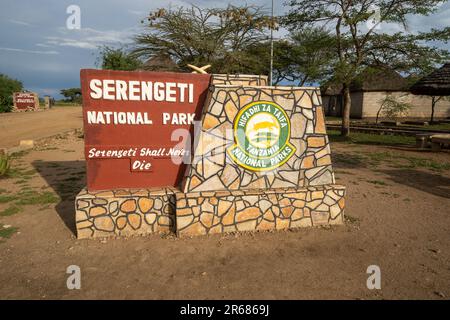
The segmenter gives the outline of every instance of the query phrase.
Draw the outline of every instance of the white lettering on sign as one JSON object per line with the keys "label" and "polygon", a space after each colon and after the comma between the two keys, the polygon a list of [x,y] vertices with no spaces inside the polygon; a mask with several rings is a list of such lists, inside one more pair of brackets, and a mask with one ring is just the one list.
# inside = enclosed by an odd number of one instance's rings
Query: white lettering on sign
{"label": "white lettering on sign", "polygon": [[140,125],[144,124],[147,125],[151,125],[153,122],[149,117],[148,113],[144,112],[123,112],[101,111],[87,111],[87,120],[89,124],[121,124]]}
{"label": "white lettering on sign", "polygon": [[193,84],[186,83],[164,82],[138,81],[111,80],[107,79],[103,80],[97,79],[91,79],[89,84],[90,92],[90,97],[93,99],[116,100],[125,101],[155,101],[178,102],[183,102],[188,101],[190,104],[194,103],[194,88]]}

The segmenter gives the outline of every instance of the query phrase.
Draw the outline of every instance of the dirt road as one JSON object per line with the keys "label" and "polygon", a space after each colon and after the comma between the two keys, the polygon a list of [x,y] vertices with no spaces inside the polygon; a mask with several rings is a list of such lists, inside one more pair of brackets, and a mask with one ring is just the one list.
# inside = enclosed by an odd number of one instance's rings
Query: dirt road
{"label": "dirt road", "polygon": [[0,148],[10,148],[18,145],[20,140],[35,140],[47,137],[82,127],[82,118],[81,107],[56,107],[50,110],[35,112],[9,113],[0,114]]}
{"label": "dirt road", "polygon": [[[338,182],[347,186],[346,225],[332,228],[311,228],[285,232],[263,232],[251,234],[235,234],[179,239],[170,235],[154,234],[150,236],[100,240],[76,240],[74,234],[74,195],[85,185],[85,164],[83,158],[83,140],[75,135],[50,141],[46,146],[36,148],[14,161],[15,175],[0,181],[0,213],[0,237],[0,298],[5,299],[78,299],[82,298],[119,299],[309,299],[317,298],[360,299],[404,299],[409,298],[446,299],[450,297],[450,166],[449,153],[423,153],[402,151],[384,147],[352,145],[341,143],[332,143],[333,157]],[[74,264],[81,268],[81,290],[68,290],[66,268]],[[381,271],[381,290],[369,290],[366,285],[369,265],[378,265]],[[20,209],[7,209],[16,206]]]}

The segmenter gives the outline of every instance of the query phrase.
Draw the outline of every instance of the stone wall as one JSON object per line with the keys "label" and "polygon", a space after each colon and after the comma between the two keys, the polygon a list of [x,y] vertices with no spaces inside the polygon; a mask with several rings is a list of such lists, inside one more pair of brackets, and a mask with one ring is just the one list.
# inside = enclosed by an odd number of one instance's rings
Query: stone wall
{"label": "stone wall", "polygon": [[212,84],[233,85],[256,86],[268,86],[268,77],[263,75],[247,75],[237,74],[233,75],[227,74],[212,74]]}
{"label": "stone wall", "polygon": [[177,193],[177,215],[176,219],[177,229],[177,235],[186,236],[241,231],[249,231],[277,229],[275,230],[303,227],[338,224],[343,224],[343,212],[345,204],[345,187],[338,185],[325,185],[327,186],[310,187],[298,189],[292,188],[265,190],[226,191],[207,192]]}
{"label": "stone wall", "polygon": [[[182,192],[190,192],[214,190],[226,190],[261,189],[295,187],[296,188],[313,185],[333,184],[335,182],[332,168],[329,144],[325,128],[323,109],[321,105],[319,88],[261,87],[212,85],[209,99],[204,109],[201,132],[197,138],[198,142],[195,147],[192,163],[188,168],[182,186]],[[275,170],[267,172],[253,172],[243,169],[227,156],[226,149],[234,143],[233,122],[237,113],[246,105],[254,101],[272,101],[283,107],[291,123],[291,133],[290,142],[296,149],[295,154],[284,164]]]}
{"label": "stone wall", "polygon": [[87,238],[104,237],[116,235],[146,234],[159,231],[166,232],[175,231],[175,194],[176,190],[172,188],[158,189],[122,190],[115,190],[95,192],[89,192],[85,189],[78,194],[75,202],[77,238]]}

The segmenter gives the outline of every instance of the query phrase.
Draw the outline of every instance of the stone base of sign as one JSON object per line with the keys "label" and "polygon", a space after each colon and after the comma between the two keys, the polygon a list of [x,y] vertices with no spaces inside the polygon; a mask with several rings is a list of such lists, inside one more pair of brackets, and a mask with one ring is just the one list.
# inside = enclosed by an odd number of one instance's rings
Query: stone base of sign
{"label": "stone base of sign", "polygon": [[176,193],[177,202],[176,221],[176,231],[179,236],[189,236],[242,231],[275,230],[338,224],[343,224],[343,219],[345,203],[345,187],[340,185],[325,185],[323,186],[311,186],[299,189],[289,188],[258,190],[201,192],[181,193]]}
{"label": "stone base of sign", "polygon": [[175,205],[176,201],[175,192],[177,190],[170,188],[162,189],[150,189],[128,190],[124,189],[116,190],[93,192],[88,192],[85,188],[78,194],[75,200],[76,219],[77,239],[86,238],[105,237],[117,235],[122,236],[145,234],[156,232],[175,232]]}
{"label": "stone base of sign", "polygon": [[35,108],[30,106],[25,108],[22,108],[20,109],[14,106],[13,106],[11,110],[11,112],[30,112],[39,111],[39,108]]}
{"label": "stone base of sign", "polygon": [[190,236],[242,231],[277,230],[326,225],[343,224],[345,201],[345,187],[340,185],[325,185],[323,186],[311,186],[299,189],[291,188],[281,188],[268,190],[222,191],[211,191],[184,193],[172,188],[163,189],[117,190],[94,192],[88,192],[84,189],[77,196],[75,202],[77,235],[78,239],[115,236],[142,235],[157,232],[168,232],[175,233],[179,236]]}

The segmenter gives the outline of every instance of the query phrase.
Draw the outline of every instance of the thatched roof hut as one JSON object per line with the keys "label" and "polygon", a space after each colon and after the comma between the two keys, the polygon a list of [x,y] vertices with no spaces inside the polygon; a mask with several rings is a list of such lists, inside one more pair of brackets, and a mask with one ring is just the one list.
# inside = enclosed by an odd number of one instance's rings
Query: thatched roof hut
{"label": "thatched roof hut", "polygon": [[438,96],[450,96],[450,63],[446,63],[440,68],[436,70],[430,74],[422,78],[412,86],[410,89],[413,94],[421,95]]}
{"label": "thatched roof hut", "polygon": [[161,53],[152,57],[146,61],[141,69],[141,70],[154,71],[178,71],[179,69],[178,65],[174,62],[168,54]]}
{"label": "thatched roof hut", "polygon": [[[407,91],[409,86],[408,81],[393,69],[383,66],[378,66],[366,68],[350,86],[350,92],[357,92],[361,91],[366,92],[372,92],[381,91],[386,92],[403,91]],[[322,95],[340,95],[342,92],[342,85],[331,81],[323,86],[322,87]]]}

